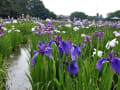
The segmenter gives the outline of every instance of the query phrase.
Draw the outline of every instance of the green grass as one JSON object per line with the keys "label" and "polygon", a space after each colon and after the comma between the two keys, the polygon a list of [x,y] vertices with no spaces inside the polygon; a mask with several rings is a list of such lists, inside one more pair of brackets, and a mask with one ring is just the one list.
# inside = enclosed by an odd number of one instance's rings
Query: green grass
{"label": "green grass", "polygon": [[[34,25],[35,27],[35,24],[31,22],[20,22],[22,23],[13,24],[9,24],[5,25],[5,28],[7,28],[7,31],[4,31],[4,35],[0,37],[0,90],[2,90],[4,88],[5,84],[5,80],[7,72],[6,73],[5,68],[7,63],[6,58],[9,58],[9,55],[13,52],[18,48],[19,48],[19,45],[28,41],[30,37],[31,32],[32,34],[31,29]],[[15,30],[14,30],[13,28],[12,30],[12,26],[15,26]],[[20,30],[20,32],[18,32],[14,31],[17,30]],[[8,32],[10,29],[11,31],[10,33]]]}
{"label": "green grass", "polygon": [[[119,90],[119,76],[118,74],[110,69],[110,65],[107,63],[108,64],[103,64],[102,72],[99,72],[96,67],[96,62],[100,59],[96,54],[93,58],[92,55],[94,50],[92,49],[96,48],[97,50],[101,50],[105,53],[103,53],[103,57],[108,57],[108,55],[109,51],[113,51],[118,55],[116,56],[120,57],[120,52],[119,47],[120,49],[120,44],[115,47],[108,50],[107,50],[105,46],[109,39],[110,40],[111,40],[115,38],[113,32],[114,31],[112,27],[110,28],[102,29],[103,32],[104,30],[104,36],[103,34],[104,39],[102,40],[97,40],[95,35],[94,37],[92,34],[92,33],[97,30],[101,30],[101,28],[95,28],[95,27],[87,29],[82,29],[82,28],[78,31],[73,31],[72,28],[62,27],[57,30],[63,31],[67,31],[66,32],[65,34],[60,34],[56,33],[56,35],[62,35],[62,40],[72,40],[72,43],[78,45],[78,44],[80,41],[86,44],[86,48],[81,48],[82,50],[82,52],[77,61],[78,63],[79,71],[77,75],[71,76],[70,73],[68,73],[65,66],[62,66],[62,69],[60,69],[60,65],[62,65],[62,62],[67,59],[65,55],[64,56],[61,60],[59,57],[59,54],[57,49],[56,46],[53,45],[52,47],[53,49],[52,53],[54,57],[54,62],[53,64],[52,59],[49,58],[40,54],[37,56],[35,60],[36,60],[35,66],[31,66],[30,70],[30,74],[31,78],[30,78],[33,89],[34,90],[110,90],[111,88]],[[37,45],[40,42],[44,40],[46,42],[48,42],[49,38],[49,35],[42,35],[38,36],[33,34],[32,36],[31,43],[31,54],[33,57],[33,52],[34,50],[38,50]],[[83,37],[82,39],[81,35],[82,33],[87,34],[92,36],[92,42],[90,43],[85,42]],[[118,81],[114,80],[113,76],[116,75],[116,77],[118,80]],[[118,37],[117,40],[119,40],[120,41]],[[55,63],[55,67],[54,66]]]}
{"label": "green grass", "polygon": [[[116,72],[111,70],[110,68],[110,64],[108,63],[103,64],[102,70],[103,71],[99,72],[96,67],[96,62],[100,59],[96,54],[93,58],[92,55],[95,47],[97,50],[101,50],[105,53],[103,53],[103,57],[108,57],[108,52],[113,51],[116,53],[117,57],[120,57],[120,44],[119,44],[115,47],[108,50],[107,50],[105,46],[108,41],[114,39],[115,37],[113,33],[114,30],[120,31],[120,30],[118,30],[113,27],[108,27],[104,29],[102,28],[98,28],[94,27],[87,29],[80,28],[80,30],[75,32],[73,29],[73,25],[72,28],[68,28],[64,26],[60,27],[59,28],[57,23],[53,24],[61,31],[65,31],[66,33],[65,34],[61,33],[53,33],[56,35],[62,35],[62,40],[72,40],[72,43],[76,45],[80,42],[86,44],[86,47],[84,48],[81,47],[82,52],[77,60],[79,71],[77,75],[70,75],[70,74],[66,69],[66,64],[64,67],[62,64],[64,60],[68,60],[65,54],[64,53],[63,58],[60,58],[59,53],[55,44],[52,44],[52,49],[53,47],[52,54],[54,58],[55,59],[51,59],[46,56],[44,56],[40,54],[35,58],[36,62],[34,66],[33,67],[30,63],[30,76],[26,74],[30,81],[32,86],[33,90],[108,90],[113,89],[119,90],[120,86],[120,77]],[[5,58],[9,56],[16,48],[19,48],[19,44],[27,42],[29,39],[30,41],[31,52],[30,53],[32,58],[33,54],[33,50],[38,50],[37,44],[42,41],[48,42],[50,40],[50,36],[49,34],[41,35],[40,36],[31,31],[31,28],[38,25],[32,22],[24,22],[20,21],[19,23],[15,24],[9,24],[5,26],[8,30],[10,30],[12,25],[14,25],[17,30],[18,28],[21,32],[20,33],[13,31],[9,34],[6,30],[4,35],[0,37],[0,88],[1,90],[4,86],[6,84],[2,82],[5,80],[3,80],[6,73],[4,69],[5,65],[5,63],[3,63],[8,61],[3,61],[4,59]],[[101,40],[97,40],[96,38],[97,37],[92,35],[93,32],[98,30],[102,30],[104,33],[103,38],[105,39]],[[86,34],[92,36],[92,39],[91,37],[92,42],[89,43],[84,41],[84,38],[81,37],[81,34]],[[120,36],[116,39],[120,42]],[[30,61],[31,63],[31,59],[30,57]]]}

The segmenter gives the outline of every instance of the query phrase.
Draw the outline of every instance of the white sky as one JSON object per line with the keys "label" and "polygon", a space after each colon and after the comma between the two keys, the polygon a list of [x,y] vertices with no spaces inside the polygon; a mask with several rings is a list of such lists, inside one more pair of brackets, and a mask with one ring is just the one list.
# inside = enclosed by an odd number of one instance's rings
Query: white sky
{"label": "white sky", "polygon": [[42,0],[46,8],[50,9],[49,10],[54,12],[55,14],[59,15],[63,14],[61,15],[70,15],[72,12],[77,11],[85,12],[87,15],[95,16],[97,12],[98,11],[101,15],[102,13],[103,17],[106,17],[106,14],[110,12],[113,12],[117,10],[120,10],[120,0]]}

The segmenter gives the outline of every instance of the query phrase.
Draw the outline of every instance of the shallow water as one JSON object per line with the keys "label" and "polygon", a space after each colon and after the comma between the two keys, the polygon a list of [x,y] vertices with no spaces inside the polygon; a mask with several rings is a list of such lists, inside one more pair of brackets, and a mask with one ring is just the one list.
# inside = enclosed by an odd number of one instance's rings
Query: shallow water
{"label": "shallow water", "polygon": [[7,70],[8,72],[8,76],[6,84],[6,90],[27,90],[25,89],[29,88],[29,90],[31,90],[31,86],[28,79],[27,78],[26,74],[25,73],[29,74],[29,69],[28,60],[30,55],[29,52],[29,46],[27,45],[20,48],[20,49],[15,52],[15,54],[11,55],[9,59],[9,65]]}

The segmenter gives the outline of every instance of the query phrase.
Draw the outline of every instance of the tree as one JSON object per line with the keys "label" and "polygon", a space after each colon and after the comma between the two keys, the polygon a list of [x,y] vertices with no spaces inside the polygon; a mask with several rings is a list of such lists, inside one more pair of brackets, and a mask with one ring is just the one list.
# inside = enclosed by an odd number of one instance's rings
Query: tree
{"label": "tree", "polygon": [[32,10],[31,15],[34,16],[38,16],[43,19],[50,18],[56,18],[56,15],[52,12],[51,12],[46,8],[45,7],[42,1],[38,0],[33,0],[31,1],[32,7],[30,10],[31,12]]}
{"label": "tree", "polygon": [[97,17],[95,16],[88,16],[88,20],[92,21],[93,20],[97,20]]}
{"label": "tree", "polygon": [[107,14],[107,18],[109,19],[113,17],[119,17],[120,19],[120,10],[116,10],[118,11],[112,12]]}
{"label": "tree", "polygon": [[9,16],[16,17],[17,15],[26,14],[24,15],[30,14],[28,15],[40,17],[41,19],[52,18],[50,17],[55,18],[56,18],[56,15],[52,12],[51,12],[46,8],[45,7],[42,1],[40,0],[1,0],[0,5],[0,17],[5,17]]}
{"label": "tree", "polygon": [[85,13],[81,12],[74,12],[70,15],[70,19],[73,20],[75,18],[80,19],[78,18],[82,19],[86,19],[87,17],[87,15]]}
{"label": "tree", "polygon": [[4,17],[11,16],[13,13],[13,15],[16,14],[16,11],[14,7],[13,8],[13,4],[12,0],[1,0],[0,3],[0,17]]}

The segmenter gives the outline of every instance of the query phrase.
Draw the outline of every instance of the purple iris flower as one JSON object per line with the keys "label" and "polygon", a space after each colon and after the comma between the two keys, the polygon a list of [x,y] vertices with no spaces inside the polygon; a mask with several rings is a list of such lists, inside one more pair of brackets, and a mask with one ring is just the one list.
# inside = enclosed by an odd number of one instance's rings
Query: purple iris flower
{"label": "purple iris flower", "polygon": [[48,27],[54,29],[55,29],[54,25],[53,24],[49,22],[47,26]]}
{"label": "purple iris flower", "polygon": [[54,26],[52,24],[52,23],[49,22],[47,26],[50,27]]}
{"label": "purple iris flower", "polygon": [[56,36],[58,35],[53,36],[57,39],[56,40],[52,40],[48,42],[50,43],[47,45],[51,47],[51,44],[54,43],[55,43],[58,48],[58,49],[60,53],[60,55],[61,59],[63,55],[63,51],[61,47],[60,48],[61,38],[62,38],[61,35]]}
{"label": "purple iris flower", "polygon": [[78,73],[78,67],[77,62],[73,61],[70,63],[70,65],[66,62],[64,60],[63,65],[67,65],[67,71],[72,75],[74,75]]}
{"label": "purple iris flower", "polygon": [[52,23],[45,24],[41,23],[41,24],[35,27],[36,31],[36,34],[40,35],[41,34],[47,34],[45,33],[53,34],[53,31],[50,29],[55,29],[54,25],[52,25]]}
{"label": "purple iris flower", "polygon": [[56,40],[55,42],[58,47],[61,41],[62,36],[60,35],[56,36],[58,35],[53,36],[57,39]]}
{"label": "purple iris flower", "polygon": [[90,42],[91,42],[90,38],[88,37],[86,37],[85,41]]}
{"label": "purple iris flower", "polygon": [[101,36],[99,36],[96,38],[102,40],[104,38]]}
{"label": "purple iris flower", "polygon": [[116,57],[115,53],[111,53],[110,51],[109,56],[109,58],[102,58],[99,60],[98,61],[96,64],[98,70],[101,71],[102,69],[102,64],[106,62],[106,61],[110,61],[109,62],[111,66],[110,66],[112,70],[116,71],[119,75],[120,73],[120,58]]}
{"label": "purple iris flower", "polygon": [[70,50],[72,45],[70,41],[66,42],[68,41],[61,41],[60,46],[65,54],[68,56],[70,54]]}
{"label": "purple iris flower", "polygon": [[80,46],[72,45],[72,41],[61,41],[61,36],[55,36],[56,40],[52,40],[50,41],[48,46],[52,47],[51,46],[51,44],[54,42],[58,48],[60,55],[61,59],[63,55],[63,53],[67,54],[65,55],[69,57],[70,55],[71,57],[70,59],[71,61],[70,65],[68,62],[69,58],[68,59],[68,60],[63,62],[63,65],[67,65],[67,71],[72,75],[74,75],[78,73],[78,66],[76,60],[79,54],[81,53],[80,44],[78,45]]}
{"label": "purple iris flower", "polygon": [[50,47],[52,43],[55,43],[57,46],[58,47],[61,41],[62,36],[60,35],[56,36],[58,35],[53,36],[57,39],[55,40],[53,40],[49,41],[49,45]]}
{"label": "purple iris flower", "polygon": [[91,36],[87,35],[85,36],[85,40],[86,42],[90,42],[93,41],[89,39],[91,39]]}
{"label": "purple iris flower", "polygon": [[102,30],[98,30],[100,31],[96,31],[92,34],[95,35],[104,35],[104,31],[103,33]]}
{"label": "purple iris flower", "polygon": [[107,26],[104,24],[100,25],[98,26],[104,28]]}
{"label": "purple iris flower", "polygon": [[32,59],[32,65],[36,64],[35,63],[35,57],[40,53],[43,55],[45,55],[51,58],[53,58],[52,53],[51,55],[52,48],[48,46],[48,44],[43,41],[44,42],[39,43],[38,45],[39,51],[34,51],[34,55]]}
{"label": "purple iris flower", "polygon": [[116,28],[119,29],[120,29],[120,26],[117,25]]}
{"label": "purple iris flower", "polygon": [[104,35],[104,31],[103,33],[102,30],[98,30],[100,31],[96,31],[92,34],[95,35],[97,35],[97,39],[103,40],[101,39],[103,39],[102,35]]}
{"label": "purple iris flower", "polygon": [[81,42],[77,45],[80,47],[81,45],[84,49],[86,45]]}
{"label": "purple iris flower", "polygon": [[73,45],[72,44],[71,51],[71,59],[72,61],[77,59],[78,55],[80,55],[81,51],[80,47]]}
{"label": "purple iris flower", "polygon": [[62,36],[60,35],[56,35],[53,37],[55,37],[57,41],[61,41]]}
{"label": "purple iris flower", "polygon": [[41,27],[41,25],[39,25],[34,28],[37,30],[39,30]]}
{"label": "purple iris flower", "polygon": [[37,35],[40,35],[41,33],[40,29],[39,31],[38,29],[36,32]]}
{"label": "purple iris flower", "polygon": [[64,53],[63,52],[68,56],[69,55],[71,55],[71,60],[73,60],[71,61],[76,60],[77,56],[81,53],[81,50],[79,46],[73,45],[72,46],[71,41],[66,42],[68,41],[61,41],[60,46],[61,50],[60,53]]}
{"label": "purple iris flower", "polygon": [[53,34],[53,31],[46,31],[50,34]]}
{"label": "purple iris flower", "polygon": [[73,45],[72,46],[72,41],[61,41],[61,36],[55,36],[56,38],[56,40],[51,40],[48,45],[50,48],[51,46],[51,44],[54,43],[57,45],[60,55],[61,59],[63,55],[64,52],[66,55],[67,56],[71,55],[72,62],[74,59],[75,61],[77,57],[81,52],[81,50],[79,46]]}
{"label": "purple iris flower", "polygon": [[83,34],[82,33],[81,37],[84,37],[86,42],[90,42],[93,41],[89,39],[91,39],[91,36]]}
{"label": "purple iris flower", "polygon": [[2,31],[1,30],[0,35],[3,35],[5,33]]}
{"label": "purple iris flower", "polygon": [[0,25],[0,36],[2,36],[4,34],[3,29],[2,27],[5,25],[1,24]]}
{"label": "purple iris flower", "polygon": [[5,26],[3,25],[5,24],[0,24],[0,30],[1,28],[1,27]]}

